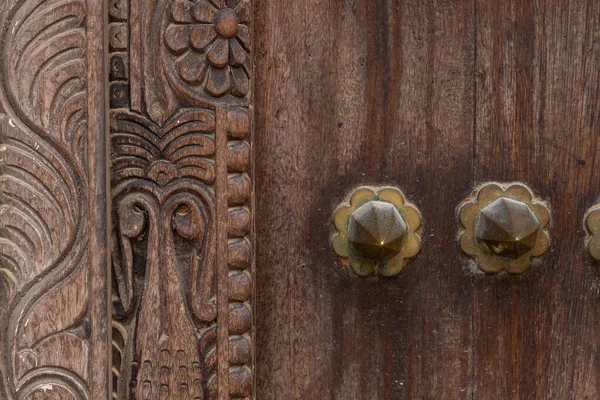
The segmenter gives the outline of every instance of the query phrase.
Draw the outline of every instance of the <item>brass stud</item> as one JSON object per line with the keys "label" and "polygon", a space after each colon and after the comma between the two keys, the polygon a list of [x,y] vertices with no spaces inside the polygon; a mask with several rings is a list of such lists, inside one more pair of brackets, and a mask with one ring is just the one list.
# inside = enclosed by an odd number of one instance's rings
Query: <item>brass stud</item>
{"label": "brass stud", "polygon": [[586,233],[586,246],[591,257],[596,260],[600,261],[600,204],[596,204],[588,210],[585,216],[584,221],[585,221],[584,226]]}
{"label": "brass stud", "polygon": [[544,203],[534,197],[530,189],[519,183],[507,184],[490,183],[482,185],[474,196],[463,203],[459,212],[459,217],[462,227],[459,237],[460,248],[467,254],[477,259],[479,266],[484,272],[493,273],[503,270],[516,274],[525,272],[530,265],[531,258],[539,256],[545,252],[549,245],[549,239],[547,228],[550,218],[549,210]]}
{"label": "brass stud", "polygon": [[404,196],[400,190],[390,187],[373,188],[369,187],[361,187],[354,191],[344,203],[338,207],[334,215],[334,223],[337,231],[333,238],[333,249],[344,263],[349,265],[354,272],[360,276],[395,276],[404,268],[408,259],[417,255],[420,249],[420,239],[419,232],[421,225],[421,216],[416,207],[406,201]]}
{"label": "brass stud", "polygon": [[347,236],[350,246],[367,259],[379,262],[385,261],[401,252],[402,248],[404,244],[408,228],[395,206],[390,203],[378,201],[370,201],[360,207],[350,215],[348,227]]}
{"label": "brass stud", "polygon": [[478,220],[475,227],[475,236],[480,243],[488,248],[491,253],[501,256],[513,259],[517,259],[534,249],[537,238],[540,225],[539,222],[531,210],[525,203],[507,198],[503,197],[482,209]]}

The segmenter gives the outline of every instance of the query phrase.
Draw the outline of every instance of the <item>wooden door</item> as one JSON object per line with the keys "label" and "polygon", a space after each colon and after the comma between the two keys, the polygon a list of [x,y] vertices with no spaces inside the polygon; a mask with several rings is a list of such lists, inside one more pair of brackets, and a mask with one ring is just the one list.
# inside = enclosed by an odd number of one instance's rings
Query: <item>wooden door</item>
{"label": "wooden door", "polygon": [[[257,399],[595,399],[600,397],[598,264],[589,257],[585,244],[584,216],[600,195],[598,168],[599,135],[600,5],[597,1],[360,1],[256,2],[256,230],[257,234],[256,345]],[[459,248],[458,206],[481,185],[491,181],[525,183],[551,208],[550,247],[524,274],[486,274]],[[334,211],[355,188],[362,186],[397,186],[422,214],[421,251],[393,278],[360,278],[339,261],[331,247]]]}
{"label": "wooden door", "polygon": [[0,400],[390,399],[600,399],[599,334],[600,208],[597,152],[600,129],[600,4],[596,1],[524,0],[337,0],[333,1],[201,0],[7,0],[0,2]]}

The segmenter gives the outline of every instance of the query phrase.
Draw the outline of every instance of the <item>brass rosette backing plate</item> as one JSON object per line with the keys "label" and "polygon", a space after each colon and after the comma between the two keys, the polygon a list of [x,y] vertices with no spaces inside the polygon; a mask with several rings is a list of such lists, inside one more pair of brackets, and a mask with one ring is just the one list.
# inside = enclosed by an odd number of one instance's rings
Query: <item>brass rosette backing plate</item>
{"label": "brass rosette backing plate", "polygon": [[414,257],[419,253],[421,245],[420,233],[422,222],[420,213],[416,207],[407,201],[404,195],[399,189],[392,187],[360,187],[352,192],[348,197],[336,210],[334,214],[334,223],[336,231],[332,239],[333,249],[343,263],[349,266],[353,272],[362,277],[374,276],[395,276],[401,272],[410,258]]}

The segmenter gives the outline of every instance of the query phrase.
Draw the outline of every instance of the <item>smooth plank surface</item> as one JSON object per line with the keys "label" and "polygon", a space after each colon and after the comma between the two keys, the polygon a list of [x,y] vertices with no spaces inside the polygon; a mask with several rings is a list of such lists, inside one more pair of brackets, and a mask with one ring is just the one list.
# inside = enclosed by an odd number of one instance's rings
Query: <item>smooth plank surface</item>
{"label": "smooth plank surface", "polygon": [[[257,231],[256,366],[258,399],[325,399],[470,398],[472,365],[472,277],[466,269],[454,240],[456,234],[455,207],[472,186],[473,86],[475,15],[472,1],[331,1],[275,2],[256,1],[256,77],[256,227]],[[422,210],[424,221],[422,256],[411,261],[399,277],[374,281],[354,277],[334,258],[330,245],[332,211],[352,189],[362,184],[397,185]]]}
{"label": "smooth plank surface", "polygon": [[474,398],[505,399],[549,398],[556,399],[595,399],[600,397],[600,370],[598,324],[600,319],[598,269],[588,258],[584,248],[583,214],[594,203],[600,191],[600,182],[598,178],[599,122],[600,3],[594,0],[572,2],[558,1],[477,1],[476,138],[475,180],[482,183],[489,180],[526,182],[543,198],[550,202],[553,215],[550,250],[523,276],[484,276],[476,280],[474,325],[475,331]]}

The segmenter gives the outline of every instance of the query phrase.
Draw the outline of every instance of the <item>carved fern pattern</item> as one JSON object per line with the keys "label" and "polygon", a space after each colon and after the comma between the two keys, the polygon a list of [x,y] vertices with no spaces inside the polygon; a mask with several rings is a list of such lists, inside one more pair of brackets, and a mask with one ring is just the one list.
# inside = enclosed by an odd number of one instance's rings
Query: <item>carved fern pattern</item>
{"label": "carved fern pattern", "polygon": [[89,399],[89,320],[87,300],[88,263],[86,209],[87,174],[86,139],[86,3],[80,0],[10,0],[1,5],[0,61],[0,302],[0,353],[8,355],[0,359],[0,397],[11,399],[36,399],[44,395],[64,399]]}

